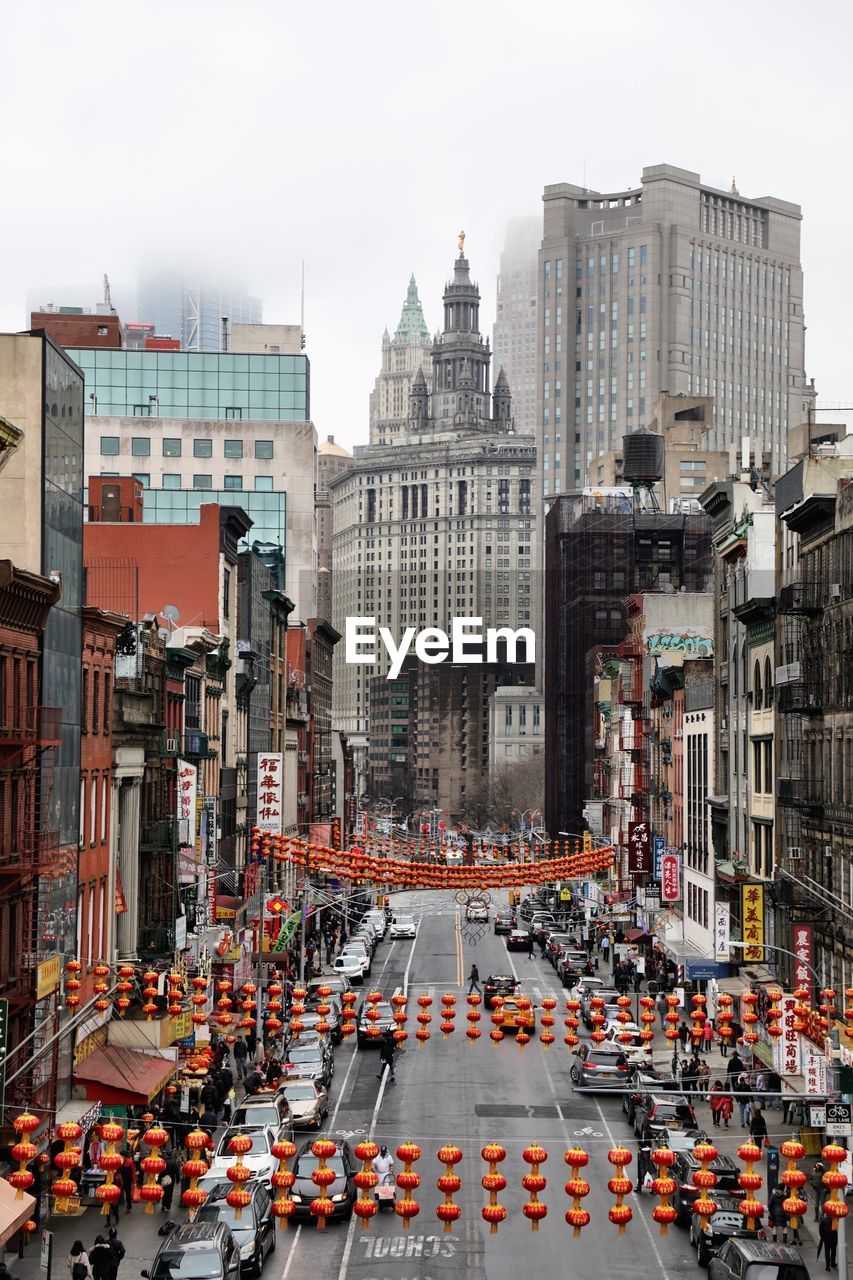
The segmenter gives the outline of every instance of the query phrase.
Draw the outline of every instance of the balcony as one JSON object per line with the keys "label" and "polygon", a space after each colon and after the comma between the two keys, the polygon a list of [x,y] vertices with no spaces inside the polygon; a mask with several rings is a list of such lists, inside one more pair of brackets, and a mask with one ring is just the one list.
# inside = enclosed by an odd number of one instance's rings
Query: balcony
{"label": "balcony", "polygon": [[824,808],[825,800],[819,779],[801,778],[802,779],[780,778],[777,783],[777,798],[780,805],[815,810]]}
{"label": "balcony", "polygon": [[216,754],[210,747],[208,735],[195,728],[186,728],[184,735],[184,756],[198,758],[208,758]]}
{"label": "balcony", "polygon": [[799,582],[784,586],[779,590],[778,605],[779,612],[789,614],[804,614],[808,615],[820,613],[822,606],[817,597],[816,585],[812,583],[806,584]]}
{"label": "balcony", "polygon": [[177,848],[178,834],[178,818],[168,818],[142,824],[140,831],[140,852],[172,852]]}
{"label": "balcony", "polygon": [[815,713],[821,711],[821,700],[817,684],[800,681],[796,681],[776,686],[776,702],[780,712],[796,712]]}

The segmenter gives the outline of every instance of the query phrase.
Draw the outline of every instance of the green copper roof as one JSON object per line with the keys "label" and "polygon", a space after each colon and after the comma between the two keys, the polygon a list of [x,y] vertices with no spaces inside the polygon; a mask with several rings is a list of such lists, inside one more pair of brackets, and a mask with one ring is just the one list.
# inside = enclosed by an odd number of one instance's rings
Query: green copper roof
{"label": "green copper roof", "polygon": [[406,298],[395,334],[395,340],[401,340],[411,342],[419,338],[429,339],[429,332],[425,322],[414,275],[411,275]]}

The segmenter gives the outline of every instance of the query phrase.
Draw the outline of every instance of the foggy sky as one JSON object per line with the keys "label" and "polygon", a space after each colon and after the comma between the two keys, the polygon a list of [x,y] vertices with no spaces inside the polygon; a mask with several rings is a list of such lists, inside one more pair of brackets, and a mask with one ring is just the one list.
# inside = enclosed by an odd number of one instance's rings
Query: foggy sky
{"label": "foggy sky", "polygon": [[85,286],[81,306],[100,301],[103,272],[109,273],[119,303],[135,294],[137,267],[145,261],[190,262],[213,275],[237,275],[264,301],[264,320],[298,323],[300,264],[305,259],[307,345],[312,364],[312,415],[321,438],[330,433],[349,446],[367,439],[368,396],[378,369],[381,333],[396,324],[410,274],[415,273],[431,332],[441,323],[440,296],[463,227],[473,275],[483,289],[482,326],[490,333],[499,253],[507,218],[540,212],[543,185],[566,180],[608,190],[638,184],[643,166],[664,162],[695,170],[713,186],[728,188],[734,175],[744,197],[772,195],[803,205],[807,373],[816,380],[820,404],[853,403],[848,320],[853,290],[850,243],[851,17],[844,3],[662,3],[583,5],[557,0],[443,0],[418,6],[377,0],[359,5],[334,0],[308,5],[187,0],[124,6],[48,1],[40,6],[3,6],[3,199],[0,208],[0,331],[24,328],[31,289]]}

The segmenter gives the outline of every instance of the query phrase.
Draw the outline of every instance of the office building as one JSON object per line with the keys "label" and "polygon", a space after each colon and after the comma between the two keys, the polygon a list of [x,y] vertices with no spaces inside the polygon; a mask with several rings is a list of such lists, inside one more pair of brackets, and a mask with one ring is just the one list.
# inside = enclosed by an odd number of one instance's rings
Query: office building
{"label": "office building", "polygon": [[179,339],[183,350],[217,352],[222,350],[222,318],[226,317],[230,325],[259,325],[263,318],[261,300],[250,295],[243,289],[221,282],[199,280],[184,273],[159,271],[145,274],[139,281],[137,313],[140,321],[153,324],[157,333]]}
{"label": "office building", "polygon": [[728,192],[709,186],[695,173],[664,164],[644,168],[640,186],[605,194],[562,182],[544,188],[544,237],[540,251],[538,352],[541,362],[537,414],[541,492],[548,496],[583,485],[593,459],[615,448],[623,432],[646,425],[661,393],[714,397],[715,413],[705,448],[718,452],[748,434],[769,461],[772,475],[785,467],[788,428],[804,420],[803,403],[811,396],[804,370],[803,274],[800,259],[801,207],[774,197],[744,198],[734,186]]}
{"label": "office building", "polygon": [[315,505],[315,515],[317,546],[317,617],[328,619],[332,617],[333,599],[332,581],[333,577],[332,543],[333,533],[333,513],[330,483],[335,477],[347,469],[352,462],[352,454],[336,442],[332,434],[317,449],[317,475]]}
{"label": "office building", "polygon": [[[513,409],[517,430],[523,434],[535,434],[537,421],[537,348],[539,252],[542,241],[543,222],[541,216],[514,219],[508,223],[497,281],[496,318],[493,327],[492,343],[495,367],[504,369],[513,399]],[[551,441],[543,436],[543,448]]]}
{"label": "office building", "polygon": [[90,408],[86,432],[86,475],[110,478],[136,476],[147,490],[143,518],[152,523],[184,523],[196,521],[201,504],[212,502],[242,507],[254,523],[240,550],[255,548],[275,570],[275,588],[286,591],[301,618],[316,616],[316,593],[314,493],[316,433],[309,419],[308,359],[303,355],[225,353],[200,355],[191,352],[74,350],[86,375]]}
{"label": "office building", "polygon": [[[490,390],[491,351],[479,328],[479,288],[470,278],[468,261],[461,250],[444,295],[444,328],[432,346],[432,393],[423,370],[413,377],[405,418],[393,422],[387,436],[373,423],[373,444],[355,449],[352,465],[330,485],[334,501],[334,623],[342,631],[346,617],[374,617],[399,637],[405,626],[449,628],[452,616],[482,616],[484,626],[530,626],[539,587],[531,571],[537,532],[530,504],[536,453],[533,439],[515,431],[510,390],[502,370]],[[483,666],[431,667],[418,663],[409,676],[408,692],[381,698],[389,719],[375,724],[370,690],[387,675],[384,669],[345,663],[341,644],[335,650],[336,724],[363,754],[369,739],[373,788],[381,791],[405,768],[412,798],[458,812],[489,767],[489,699],[496,685],[522,680],[523,665],[490,670]],[[408,697],[407,745],[399,745],[398,697]]]}

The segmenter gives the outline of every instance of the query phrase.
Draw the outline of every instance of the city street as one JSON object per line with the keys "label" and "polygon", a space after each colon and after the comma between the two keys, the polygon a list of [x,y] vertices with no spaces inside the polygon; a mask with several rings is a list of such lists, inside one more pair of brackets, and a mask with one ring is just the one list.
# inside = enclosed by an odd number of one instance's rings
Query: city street
{"label": "city street", "polygon": [[[477,936],[450,894],[421,892],[395,895],[395,907],[412,911],[420,922],[415,940],[379,943],[370,985],[389,995],[404,989],[409,995],[406,1049],[397,1055],[396,1087],[377,1080],[378,1054],[346,1042],[336,1052],[337,1068],[325,1132],[345,1135],[354,1144],[369,1134],[392,1149],[409,1137],[421,1147],[421,1187],[413,1194],[421,1209],[407,1234],[396,1214],[378,1213],[364,1232],[357,1217],[319,1232],[313,1224],[277,1232],[278,1247],[263,1271],[268,1280],[297,1280],[307,1274],[350,1280],[434,1280],[454,1276],[495,1280],[517,1276],[520,1264],[528,1261],[544,1275],[565,1274],[567,1255],[577,1280],[600,1280],[604,1247],[608,1280],[637,1275],[638,1257],[653,1260],[653,1274],[668,1277],[701,1275],[685,1229],[674,1226],[664,1238],[650,1218],[656,1198],[628,1196],[635,1217],[622,1237],[606,1216],[613,1199],[605,1184],[615,1171],[606,1162],[606,1151],[623,1140],[635,1156],[627,1173],[636,1177],[636,1141],[622,1113],[619,1094],[611,1098],[573,1092],[569,1076],[571,1060],[562,1041],[565,996],[550,965],[536,954],[507,953],[504,938],[494,936],[492,918]],[[536,1039],[521,1051],[511,1035],[496,1047],[489,1041],[489,1012],[482,1008],[481,1039],[473,1046],[465,1039],[467,975],[475,962],[483,980],[492,972],[514,972],[536,1005],[549,994],[558,999],[556,1043],[546,1052]],[[461,1147],[461,1219],[447,1236],[433,1211],[442,1198],[434,1185],[442,1170],[434,1156],[446,1140]],[[593,1219],[577,1241],[563,1219],[570,1202],[562,1187],[570,1175],[562,1153],[577,1143],[591,1159],[584,1175],[593,1187],[584,1204]],[[508,1150],[501,1169],[509,1185],[497,1198],[508,1210],[507,1220],[493,1236],[480,1215],[486,1197],[479,1182],[486,1170],[479,1151],[491,1139]],[[128,1254],[119,1275],[132,1278],[152,1258],[161,1216],[148,1217],[139,1205],[119,1223]],[[521,1209],[527,1197],[519,1182],[528,1169],[520,1154],[534,1140],[550,1153],[541,1170],[549,1184],[541,1196],[549,1213],[535,1236]],[[77,1235],[89,1244],[103,1221],[93,1210],[68,1224],[55,1217],[59,1265],[63,1268],[68,1245]],[[697,1104],[699,1119],[722,1151],[734,1157],[744,1135],[735,1117],[731,1131],[712,1130],[707,1104]],[[417,996],[425,991],[433,997],[431,1039],[424,1047],[415,1041]],[[445,1041],[440,1031],[440,997],[447,990],[457,995],[456,1032]],[[38,1250],[32,1246],[28,1257],[13,1269],[24,1280],[37,1280]],[[663,1066],[671,1054],[658,1028],[654,1059]],[[771,1140],[780,1134],[781,1111],[767,1113]],[[803,1258],[814,1267],[814,1246],[807,1234]],[[711,1056],[712,1078],[719,1073],[716,1052]]]}

